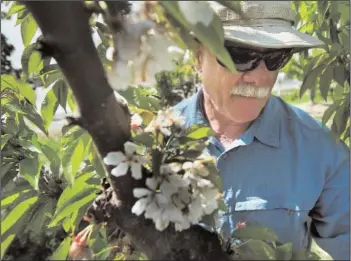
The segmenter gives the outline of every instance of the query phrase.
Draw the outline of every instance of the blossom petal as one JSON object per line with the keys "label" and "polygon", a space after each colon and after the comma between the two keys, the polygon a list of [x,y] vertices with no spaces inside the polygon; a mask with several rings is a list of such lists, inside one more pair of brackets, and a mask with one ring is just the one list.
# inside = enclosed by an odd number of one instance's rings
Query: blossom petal
{"label": "blossom petal", "polygon": [[134,187],[133,192],[134,197],[139,198],[144,197],[151,194],[152,192],[149,190],[145,188],[135,188]]}
{"label": "blossom petal", "polygon": [[165,180],[161,183],[160,189],[163,195],[169,198],[176,192],[178,191],[178,187],[177,187]]}
{"label": "blossom petal", "polygon": [[207,201],[205,207],[203,209],[205,214],[208,215],[212,213],[212,212],[218,208],[218,205],[216,200],[210,200],[212,201]]}
{"label": "blossom petal", "polygon": [[160,208],[165,209],[170,203],[170,199],[167,197],[162,193],[158,193],[157,195],[156,193],[155,199],[157,204],[158,204]]}
{"label": "blossom petal", "polygon": [[147,206],[150,202],[150,199],[148,198],[142,198],[137,201],[136,202],[133,206],[131,212],[139,216],[140,215],[144,212]]}
{"label": "blossom petal", "polygon": [[185,162],[182,167],[184,170],[188,170],[192,168],[193,167],[193,163],[188,161],[189,162]]}
{"label": "blossom petal", "polygon": [[128,141],[124,143],[125,154],[126,153],[128,155],[133,155],[136,151],[138,147],[135,143]]}
{"label": "blossom petal", "polygon": [[135,126],[140,126],[142,124],[143,120],[141,116],[137,113],[135,113],[131,118],[131,124]]}
{"label": "blossom petal", "polygon": [[175,223],[175,230],[178,231],[182,231],[191,227],[189,226],[191,225],[189,220],[188,219],[184,217],[182,222]]}
{"label": "blossom petal", "polygon": [[169,220],[176,223],[177,222],[182,222],[183,218],[183,215],[181,210],[173,205],[171,205],[165,209],[162,216],[164,220]]}
{"label": "blossom petal", "polygon": [[153,190],[157,190],[156,189],[159,183],[157,179],[154,177],[150,177],[152,178],[148,178],[147,177],[146,182],[147,187]]}
{"label": "blossom petal", "polygon": [[152,201],[147,207],[144,214],[145,218],[150,218],[154,220],[155,220],[161,217],[162,209],[159,208],[155,201]]}
{"label": "blossom petal", "polygon": [[131,170],[132,174],[131,172],[133,178],[137,180],[141,179],[142,177],[141,164],[133,162],[131,165]]}
{"label": "blossom petal", "polygon": [[116,177],[119,177],[127,174],[127,173],[129,166],[127,163],[122,163],[120,164],[116,167],[113,169],[112,168],[111,174]]}
{"label": "blossom petal", "polygon": [[115,165],[115,166],[119,165],[122,161],[126,159],[125,155],[121,152],[119,151],[117,152],[109,152],[105,158],[104,157],[103,162],[107,165]]}
{"label": "blossom petal", "polygon": [[184,179],[183,180],[181,176],[177,174],[174,174],[168,177],[169,181],[173,186],[178,188],[181,187],[186,187],[190,184],[188,180]]}
{"label": "blossom petal", "polygon": [[204,179],[199,179],[197,182],[198,187],[202,188],[205,187],[212,187],[214,186],[212,182],[210,180]]}
{"label": "blossom petal", "polygon": [[159,218],[160,219],[156,219],[155,224],[157,230],[161,231],[165,230],[168,226],[169,225],[169,221],[167,220],[163,220]]}
{"label": "blossom petal", "polygon": [[161,127],[160,129],[161,133],[162,133],[166,136],[170,136],[172,134],[171,130],[165,127]]}

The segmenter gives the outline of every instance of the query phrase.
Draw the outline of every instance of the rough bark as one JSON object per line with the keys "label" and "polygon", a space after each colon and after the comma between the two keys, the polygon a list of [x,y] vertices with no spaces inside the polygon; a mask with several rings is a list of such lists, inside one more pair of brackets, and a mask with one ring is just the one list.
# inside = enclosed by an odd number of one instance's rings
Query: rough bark
{"label": "rough bark", "polygon": [[[94,46],[88,21],[89,15],[84,8],[83,2],[79,1],[23,1],[36,20],[43,34],[42,49],[54,57],[74,94],[80,110],[79,124],[89,132],[102,158],[110,151],[123,151],[123,144],[130,139],[130,119],[128,111],[122,104],[117,101],[106,79],[104,70]],[[151,259],[158,260],[162,259],[181,260],[229,260],[228,255],[222,249],[217,235],[206,230],[199,226],[194,226],[189,230],[177,233],[170,227],[162,232],[156,230],[154,225],[150,220],[146,220],[142,217],[138,217],[131,213],[131,208],[135,200],[132,194],[132,188],[138,184],[129,175],[118,178],[110,176],[112,188],[107,192],[111,195],[102,199],[104,203],[94,209],[94,215],[108,217],[108,227],[119,227],[131,240],[136,248],[143,252]]]}

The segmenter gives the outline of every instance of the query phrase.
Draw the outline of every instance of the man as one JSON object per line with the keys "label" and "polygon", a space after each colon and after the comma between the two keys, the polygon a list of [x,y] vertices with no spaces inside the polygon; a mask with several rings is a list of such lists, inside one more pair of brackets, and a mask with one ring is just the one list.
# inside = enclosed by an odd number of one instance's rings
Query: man
{"label": "man", "polygon": [[349,260],[349,164],[349,151],[343,142],[336,144],[332,139],[329,132],[305,112],[272,95],[271,91],[276,80],[278,72],[289,60],[294,52],[324,44],[314,37],[295,31],[292,26],[295,16],[289,2],[255,1],[242,1],[242,11],[251,20],[242,20],[225,7],[213,7],[223,22],[226,40],[225,44],[237,68],[237,72],[233,73],[226,69],[206,47],[200,45],[196,54],[197,68],[202,78],[202,87],[195,95],[174,107],[185,118],[187,126],[195,124],[209,124],[217,135],[210,138],[209,152],[217,158],[217,165],[222,178],[224,199],[228,206],[228,212],[222,218],[222,231],[227,238],[234,229],[237,222],[245,221],[249,224],[260,224],[275,230],[282,242],[292,242],[294,249],[308,248],[310,243],[307,221],[311,218],[311,234],[317,243],[335,259]]}

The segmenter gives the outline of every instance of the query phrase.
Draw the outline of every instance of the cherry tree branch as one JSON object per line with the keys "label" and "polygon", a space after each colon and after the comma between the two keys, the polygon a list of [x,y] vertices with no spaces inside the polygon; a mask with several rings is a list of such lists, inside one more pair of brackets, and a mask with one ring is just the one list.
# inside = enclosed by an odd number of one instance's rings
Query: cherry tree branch
{"label": "cherry tree branch", "polygon": [[[130,116],[127,108],[116,100],[115,96],[107,81],[104,70],[92,40],[89,22],[89,14],[84,7],[83,1],[22,1],[35,18],[43,34],[42,50],[47,50],[57,62],[77,101],[80,111],[79,122],[90,134],[102,158],[110,151],[124,151],[123,144],[130,139]],[[103,203],[91,210],[92,215],[107,217],[108,227],[118,227],[128,236],[136,248],[145,253],[150,259],[159,260],[163,259],[182,260],[229,260],[228,255],[222,249],[217,235],[206,230],[199,226],[194,226],[188,230],[178,233],[171,227],[162,232],[156,230],[152,221],[131,213],[131,208],[135,201],[132,192],[133,187],[137,186],[137,182],[131,178],[131,174],[117,178],[110,176],[112,186],[109,192],[109,197],[100,199]]]}

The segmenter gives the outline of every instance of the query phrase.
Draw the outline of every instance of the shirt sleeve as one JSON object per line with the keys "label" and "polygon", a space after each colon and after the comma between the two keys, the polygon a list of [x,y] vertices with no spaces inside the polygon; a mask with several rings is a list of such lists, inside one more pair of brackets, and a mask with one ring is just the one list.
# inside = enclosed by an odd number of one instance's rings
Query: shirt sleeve
{"label": "shirt sleeve", "polygon": [[310,215],[312,219],[311,226],[311,233],[316,243],[324,250],[335,260],[350,260],[350,152],[342,142],[337,145],[333,145],[334,149],[330,149],[328,153],[329,162],[332,158],[333,162],[329,167],[326,174],[325,186],[322,193]]}

